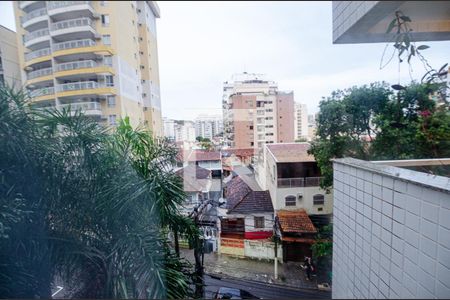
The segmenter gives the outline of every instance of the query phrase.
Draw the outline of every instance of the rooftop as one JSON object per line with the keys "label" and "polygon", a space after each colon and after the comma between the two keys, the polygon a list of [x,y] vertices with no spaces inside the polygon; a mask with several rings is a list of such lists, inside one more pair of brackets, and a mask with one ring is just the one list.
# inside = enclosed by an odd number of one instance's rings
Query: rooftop
{"label": "rooftop", "polygon": [[190,165],[176,171],[175,173],[182,179],[183,183],[183,190],[187,192],[201,192],[206,191],[210,188],[211,182],[211,171],[194,165]]}
{"label": "rooftop", "polygon": [[310,143],[282,143],[278,144],[266,144],[267,150],[271,153],[274,158],[276,162],[314,162],[315,160],[314,156],[307,153],[310,147]]}
{"label": "rooftop", "polygon": [[227,188],[226,192],[228,213],[237,213],[260,212],[273,212],[273,207],[269,191],[253,190],[240,176],[236,176],[227,184]]}
{"label": "rooftop", "polygon": [[282,232],[287,233],[316,233],[317,231],[309,217],[304,209],[297,210],[280,210],[276,212],[280,226]]}
{"label": "rooftop", "polygon": [[219,151],[215,151],[197,150],[193,150],[190,154],[188,158],[188,161],[212,161],[221,160],[221,155]]}

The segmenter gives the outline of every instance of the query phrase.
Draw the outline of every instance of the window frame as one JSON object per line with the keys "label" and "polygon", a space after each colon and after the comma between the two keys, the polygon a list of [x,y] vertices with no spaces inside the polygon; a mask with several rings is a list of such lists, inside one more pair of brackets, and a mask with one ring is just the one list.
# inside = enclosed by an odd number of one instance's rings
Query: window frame
{"label": "window frame", "polygon": [[313,196],[313,205],[315,206],[320,205],[324,205],[325,203],[325,195],[321,194],[316,194],[314,195]]}
{"label": "window frame", "polygon": [[293,195],[287,195],[285,198],[285,206],[288,207],[293,207],[297,206],[297,197]]}
{"label": "window frame", "polygon": [[261,229],[265,228],[265,217],[263,216],[254,216],[254,228],[257,229]]}

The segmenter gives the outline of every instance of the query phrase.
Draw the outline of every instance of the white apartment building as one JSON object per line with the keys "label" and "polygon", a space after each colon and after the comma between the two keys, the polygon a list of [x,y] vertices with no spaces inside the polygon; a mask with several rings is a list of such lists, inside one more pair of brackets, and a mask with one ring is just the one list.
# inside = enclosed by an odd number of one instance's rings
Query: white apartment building
{"label": "white apartment building", "polygon": [[176,125],[175,120],[166,118],[164,116],[163,120],[164,136],[172,140],[175,140],[175,127]]}
{"label": "white apartment building", "polygon": [[308,120],[307,108],[306,104],[296,103],[295,102],[294,121],[294,133],[295,139],[309,139]]}
{"label": "white apartment building", "polygon": [[195,127],[196,135],[204,138],[208,138],[212,140],[212,138],[222,133],[223,131],[223,115],[199,115],[195,120]]}
{"label": "white apartment building", "polygon": [[195,131],[194,123],[191,121],[181,121],[180,123],[175,125],[175,141],[178,142],[195,142],[196,138]]}
{"label": "white apartment building", "polygon": [[256,180],[261,186],[263,190],[269,190],[275,211],[282,210],[293,210],[304,209],[308,215],[331,215],[333,208],[332,192],[328,193],[319,186],[321,177],[320,171],[314,158],[312,155],[308,155],[307,151],[310,147],[310,143],[285,143],[283,144],[273,144],[265,145],[264,150],[263,159],[258,160],[255,172]]}
{"label": "white apartment building", "polygon": [[426,161],[437,164],[450,164],[450,159],[369,162],[348,158],[334,160],[334,170],[333,263],[332,298],[347,298],[410,299],[414,298],[427,299],[450,298],[450,178],[396,167],[392,165],[410,165],[416,161],[420,167]]}

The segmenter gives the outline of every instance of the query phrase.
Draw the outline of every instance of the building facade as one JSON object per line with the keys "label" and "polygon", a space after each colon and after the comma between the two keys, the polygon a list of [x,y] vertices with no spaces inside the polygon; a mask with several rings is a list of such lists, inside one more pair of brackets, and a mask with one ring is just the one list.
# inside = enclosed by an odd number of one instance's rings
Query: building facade
{"label": "building facade", "polygon": [[7,85],[20,88],[21,86],[21,82],[19,62],[18,50],[17,46],[16,33],[13,31],[0,25],[0,84],[7,84]]}
{"label": "building facade", "polygon": [[160,95],[156,27],[156,20],[160,15],[158,6],[152,1],[14,1],[14,8],[16,19],[18,49],[22,80],[29,91],[34,105],[38,107],[48,107],[80,109],[102,124],[112,126],[117,124],[118,119],[129,116],[132,126],[143,125],[153,132],[154,136],[163,136]]}
{"label": "building facade", "polygon": [[171,140],[175,140],[175,129],[176,125],[175,120],[166,118],[163,118],[163,122],[164,136],[170,139]]}
{"label": "building facade", "polygon": [[392,161],[375,163],[348,158],[335,160],[333,165],[334,173],[334,209],[332,294],[333,298],[374,298],[405,299],[450,298],[450,178],[391,166]]}
{"label": "building facade", "polygon": [[194,123],[191,121],[177,121],[174,126],[175,134],[175,141],[178,142],[195,142],[196,138],[195,131]]}
{"label": "building facade", "polygon": [[395,33],[386,34],[386,30],[391,22],[395,17],[395,12],[400,11],[412,20],[410,26],[412,30],[410,33],[413,41],[441,41],[450,39],[450,18],[448,12],[450,8],[450,3],[447,1],[333,1],[332,11],[333,17],[333,43],[337,44],[358,43],[391,42],[395,37]]}
{"label": "building facade", "polygon": [[306,104],[296,103],[295,102],[294,119],[294,135],[296,140],[299,139],[309,139],[308,120],[307,108]]}
{"label": "building facade", "polygon": [[264,78],[265,75],[244,73],[234,75],[231,82],[224,82],[223,107],[224,129],[224,137],[226,144],[232,148],[247,148],[262,149],[263,145],[267,143],[288,142],[293,142],[294,140],[294,100],[293,92],[282,92],[278,90],[277,84]]}
{"label": "building facade", "polygon": [[221,115],[199,115],[195,120],[195,125],[196,137],[201,136],[199,137],[208,138],[211,140],[215,137],[223,133],[223,121]]}

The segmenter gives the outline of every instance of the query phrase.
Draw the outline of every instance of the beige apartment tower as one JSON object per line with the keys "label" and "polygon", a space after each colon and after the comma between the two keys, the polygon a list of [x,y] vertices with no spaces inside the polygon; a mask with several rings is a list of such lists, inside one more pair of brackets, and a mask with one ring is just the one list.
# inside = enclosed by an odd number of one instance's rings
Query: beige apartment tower
{"label": "beige apartment tower", "polygon": [[160,15],[159,8],[154,1],[14,1],[14,8],[16,19],[19,60],[22,73],[22,80],[29,91],[34,105],[38,107],[50,107],[79,109],[102,124],[110,126],[116,125],[119,119],[129,115],[133,126],[141,125],[151,130],[155,136],[162,136],[162,125],[156,29],[156,20]]}
{"label": "beige apartment tower", "polygon": [[20,71],[18,53],[16,37],[16,33],[13,31],[0,25],[0,85],[5,84],[12,87],[21,87]]}
{"label": "beige apartment tower", "polygon": [[278,86],[275,82],[264,79],[264,75],[258,74],[251,74],[245,73],[233,75],[232,81],[224,83],[223,108],[224,126],[224,138],[230,148],[247,148],[262,149],[264,144],[277,143],[286,143],[294,141],[294,101],[293,92],[283,92],[278,90]]}

